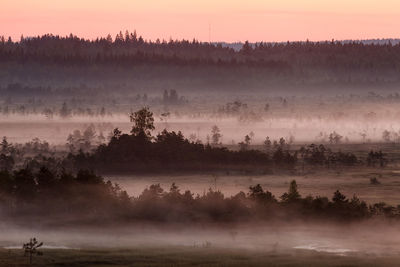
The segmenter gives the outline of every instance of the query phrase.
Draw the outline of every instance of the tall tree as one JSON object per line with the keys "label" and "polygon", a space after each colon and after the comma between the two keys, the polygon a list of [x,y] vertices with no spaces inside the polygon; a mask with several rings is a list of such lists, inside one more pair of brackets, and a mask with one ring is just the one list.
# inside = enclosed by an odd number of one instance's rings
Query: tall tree
{"label": "tall tree", "polygon": [[143,108],[135,112],[130,114],[130,120],[133,124],[133,126],[131,132],[134,136],[142,136],[148,138],[146,139],[151,139],[151,131],[155,130],[154,123],[154,119],[153,114],[150,110],[149,107],[143,107]]}
{"label": "tall tree", "polygon": [[211,142],[212,140],[211,144],[215,146],[221,144],[221,140],[222,136],[221,132],[218,126],[216,125],[214,125],[211,130]]}
{"label": "tall tree", "polygon": [[281,196],[282,201],[285,202],[290,203],[298,201],[301,197],[298,191],[297,186],[296,180],[292,180],[289,187],[289,191]]}

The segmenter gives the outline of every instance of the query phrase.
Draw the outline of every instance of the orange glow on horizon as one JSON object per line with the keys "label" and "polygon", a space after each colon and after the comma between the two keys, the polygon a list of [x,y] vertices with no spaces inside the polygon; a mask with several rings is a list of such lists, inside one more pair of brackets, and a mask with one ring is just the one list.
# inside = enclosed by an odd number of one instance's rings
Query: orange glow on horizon
{"label": "orange glow on horizon", "polygon": [[400,37],[400,1],[394,0],[373,1],[369,0],[338,0],[334,1],[314,0],[285,0],[275,1],[265,0],[231,1],[223,0],[217,1],[205,0],[201,1],[167,0],[149,0],[145,1],[129,0],[100,1],[88,0],[58,0],[2,0],[0,12],[0,35],[11,36],[18,39],[21,34],[25,36],[41,35],[47,33],[66,35],[72,32],[80,37],[93,38],[110,34],[114,37],[117,32],[127,29],[131,31],[135,29],[145,38],[154,40],[158,38],[165,39],[191,39],[195,38],[204,41],[209,41],[209,25],[211,25],[211,40],[232,42],[245,40],[256,41],[316,40],[346,39],[393,38]]}

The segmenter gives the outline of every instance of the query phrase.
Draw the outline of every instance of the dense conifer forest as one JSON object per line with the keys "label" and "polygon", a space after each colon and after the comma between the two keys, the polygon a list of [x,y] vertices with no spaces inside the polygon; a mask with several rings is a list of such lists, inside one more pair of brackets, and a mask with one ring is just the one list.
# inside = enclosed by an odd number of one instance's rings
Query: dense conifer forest
{"label": "dense conifer forest", "polygon": [[200,90],[238,91],[255,91],[272,89],[278,86],[284,89],[306,88],[316,90],[323,86],[328,91],[332,88],[346,86],[356,89],[381,87],[386,88],[393,88],[399,84],[400,58],[400,44],[393,45],[389,42],[383,44],[333,41],[326,42],[248,43],[244,43],[239,51],[219,43],[208,43],[195,40],[145,40],[135,32],[131,33],[127,31],[118,33],[114,38],[110,35],[92,40],[83,39],[71,34],[65,37],[50,35],[31,37],[22,37],[18,41],[0,37],[1,88],[6,91],[16,84],[23,88],[27,85],[31,90],[42,91],[73,87],[91,88],[106,89],[118,89],[123,92],[134,90],[160,91],[174,84],[174,88],[188,92]]}

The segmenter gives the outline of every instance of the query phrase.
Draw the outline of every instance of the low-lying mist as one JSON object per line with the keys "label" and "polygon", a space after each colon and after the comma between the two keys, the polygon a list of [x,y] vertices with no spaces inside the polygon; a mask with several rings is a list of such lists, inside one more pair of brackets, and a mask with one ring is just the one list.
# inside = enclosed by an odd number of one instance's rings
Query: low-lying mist
{"label": "low-lying mist", "polygon": [[[355,118],[337,119],[333,120],[315,117],[299,119],[295,118],[267,118],[260,122],[243,123],[234,118],[203,118],[195,119],[188,117],[172,118],[166,122],[155,118],[155,132],[160,132],[164,129],[176,131],[180,131],[194,141],[199,140],[205,144],[210,139],[212,126],[217,125],[222,135],[221,142],[225,145],[235,145],[243,140],[245,136],[251,134],[253,144],[261,145],[267,136],[272,140],[278,140],[282,137],[295,143],[329,143],[329,134],[336,132],[343,137],[342,142],[350,143],[379,142],[389,141],[382,138],[385,131],[393,135],[392,141],[396,141],[399,129],[394,127],[395,118],[376,121],[372,120]],[[54,145],[65,145],[68,135],[77,129],[82,131],[92,124],[95,128],[97,134],[101,134],[105,137],[109,136],[114,128],[118,128],[124,132],[129,132],[131,128],[128,115],[119,115],[101,118],[77,117],[65,120],[48,120],[39,116],[10,116],[6,118],[0,118],[0,130],[2,136],[7,136],[11,142],[16,142],[20,143],[29,141],[35,138],[45,140]]]}
{"label": "low-lying mist", "polygon": [[329,142],[329,135],[335,131],[343,137],[341,141],[346,143],[397,142],[400,134],[396,124],[399,113],[397,109],[399,94],[381,95],[372,92],[360,95],[312,96],[275,96],[265,93],[253,95],[240,94],[224,95],[216,93],[209,96],[194,95],[182,96],[174,90],[177,95],[177,100],[173,103],[160,93],[147,96],[131,95],[119,98],[112,104],[93,104],[90,98],[57,100],[23,99],[16,101],[0,100],[0,133],[13,142],[25,142],[37,138],[44,139],[54,145],[64,145],[69,134],[76,130],[82,130],[92,124],[96,127],[96,134],[101,134],[107,137],[112,130],[117,127],[124,132],[129,132],[132,125],[129,120],[129,113],[148,105],[154,113],[156,132],[160,132],[164,129],[179,131],[194,141],[199,140],[206,144],[211,135],[211,128],[215,125],[219,127],[222,136],[220,141],[226,146],[243,141],[245,135],[251,134],[252,144],[262,144],[267,136],[272,140],[278,140],[282,137],[297,143],[320,143]]}
{"label": "low-lying mist", "polygon": [[183,225],[165,224],[161,225],[147,224],[139,224],[127,227],[119,224],[111,225],[105,229],[91,226],[78,228],[60,227],[49,229],[32,226],[28,228],[19,227],[14,225],[0,224],[2,235],[0,246],[12,248],[22,246],[23,242],[34,236],[41,240],[49,248],[81,249],[88,248],[117,248],[142,247],[183,246],[205,248],[226,248],[245,249],[281,253],[289,252],[296,249],[311,250],[342,255],[371,255],[378,256],[399,255],[400,247],[400,241],[398,237],[400,233],[399,225],[380,221],[360,222],[343,225],[330,224],[302,223],[294,221],[288,222],[276,222],[265,224],[238,224],[233,226],[221,225]]}
{"label": "low-lying mist", "polygon": [[[324,170],[314,173],[307,173],[303,175],[280,174],[258,175],[229,175],[218,173],[190,174],[158,175],[107,175],[106,177],[113,182],[118,184],[132,196],[139,196],[141,192],[151,184],[159,184],[164,188],[168,188],[173,182],[183,190],[190,190],[195,194],[202,195],[210,189],[221,191],[226,196],[232,196],[241,191],[246,192],[250,186],[257,184],[261,184],[263,188],[271,191],[274,195],[279,196],[286,192],[289,184],[292,179],[296,179],[300,189],[302,196],[312,195],[331,196],[335,190],[339,190],[349,197],[355,194],[363,200],[370,204],[380,202],[389,203],[395,205],[400,203],[399,173],[389,170],[365,170],[361,167],[354,170],[339,172],[335,170]],[[370,179],[377,176],[382,183],[378,185],[371,184]]]}

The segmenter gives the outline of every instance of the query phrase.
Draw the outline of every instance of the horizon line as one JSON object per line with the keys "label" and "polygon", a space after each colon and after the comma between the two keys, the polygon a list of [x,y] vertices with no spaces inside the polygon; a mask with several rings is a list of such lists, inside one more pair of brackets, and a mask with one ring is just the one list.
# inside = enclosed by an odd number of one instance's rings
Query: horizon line
{"label": "horizon line", "polygon": [[400,42],[400,37],[371,38],[357,39],[334,39],[336,38],[329,39],[311,40],[307,38],[304,40],[298,40],[276,41],[250,41],[246,40],[244,41],[240,40],[236,41],[226,41],[222,40],[216,41],[204,41],[196,38],[188,39],[183,38],[181,39],[173,38],[172,35],[169,39],[161,38],[144,38],[143,35],[137,34],[136,29],[132,33],[127,30],[123,31],[120,31],[113,36],[112,34],[103,35],[95,37],[96,38],[83,37],[73,33],[66,34],[44,33],[46,34],[31,35],[25,36],[22,33],[19,38],[20,40],[15,40],[18,38],[12,38],[12,36],[0,35],[0,37],[4,37],[7,41],[11,38],[12,43],[18,43],[21,41],[21,38],[28,39],[38,38],[48,36],[64,38],[76,37],[77,38],[86,41],[95,41],[99,39],[107,39],[110,35],[114,43],[117,35],[121,33],[124,37],[126,31],[131,34],[136,33],[138,38],[142,38],[146,42],[157,42],[158,39],[162,43],[173,41],[196,41],[200,43],[221,44],[243,44],[247,42],[250,44],[258,44],[262,43],[267,44],[297,43],[303,43],[307,42],[314,43],[339,42],[339,43],[352,42],[366,42],[383,41],[385,42],[396,41]]}

